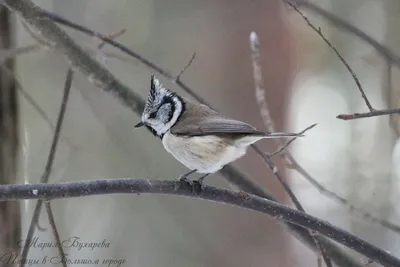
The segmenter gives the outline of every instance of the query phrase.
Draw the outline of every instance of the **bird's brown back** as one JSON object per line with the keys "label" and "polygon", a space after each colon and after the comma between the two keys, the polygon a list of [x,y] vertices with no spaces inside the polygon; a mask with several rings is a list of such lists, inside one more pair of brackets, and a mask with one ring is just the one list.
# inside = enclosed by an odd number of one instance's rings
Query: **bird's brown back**
{"label": "bird's brown back", "polygon": [[215,135],[228,137],[236,139],[249,135],[253,135],[264,136],[265,134],[254,127],[246,123],[228,118],[213,110],[206,105],[194,103],[187,99],[184,99],[185,103],[185,108],[178,120],[171,128],[171,133],[177,135],[197,136],[206,135]]}

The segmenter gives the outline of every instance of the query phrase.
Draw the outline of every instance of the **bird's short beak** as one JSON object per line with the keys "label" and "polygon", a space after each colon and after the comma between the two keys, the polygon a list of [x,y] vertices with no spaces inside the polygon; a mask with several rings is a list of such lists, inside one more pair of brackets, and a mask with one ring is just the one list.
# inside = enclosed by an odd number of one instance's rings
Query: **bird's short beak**
{"label": "bird's short beak", "polygon": [[145,125],[141,120],[140,122],[135,125],[134,128],[138,128],[141,127]]}

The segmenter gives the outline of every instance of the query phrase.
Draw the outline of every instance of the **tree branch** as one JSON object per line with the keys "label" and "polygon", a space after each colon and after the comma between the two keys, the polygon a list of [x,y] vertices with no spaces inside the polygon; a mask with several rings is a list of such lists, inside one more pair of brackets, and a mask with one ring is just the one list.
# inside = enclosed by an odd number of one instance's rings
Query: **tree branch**
{"label": "tree branch", "polygon": [[288,3],[302,18],[312,30],[318,34],[321,38],[333,51],[346,68],[352,77],[355,82],[358,89],[366,105],[370,111],[373,111],[374,109],[371,104],[365,93],[364,89],[363,89],[361,84],[355,73],[348,63],[343,57],[332,43],[326,38],[322,32],[321,28],[318,28],[313,24],[310,21],[297,7],[298,6],[291,4],[293,3],[288,2]]}
{"label": "tree branch", "polygon": [[[260,60],[259,38],[255,32],[252,32],[249,39],[250,43],[251,54],[254,80],[255,84],[255,89],[256,99],[258,103],[260,108],[260,112],[268,132],[275,132],[275,129],[273,121],[270,115],[269,109],[266,101],[265,100],[265,88],[262,75],[262,70]],[[289,196],[292,202],[299,211],[305,212],[305,211],[301,204],[289,186],[279,173],[277,168],[272,161],[270,157],[266,156],[257,146],[252,147],[260,155],[264,155],[262,157],[269,167],[273,172],[278,181],[282,186]],[[332,267],[331,261],[325,252],[317,237],[312,235],[310,231],[310,234],[314,240],[316,247],[318,247],[320,253],[327,267]],[[274,139],[276,143],[281,144],[281,139]],[[294,138],[290,140],[294,140]]]}
{"label": "tree branch", "polygon": [[381,54],[389,65],[392,64],[400,69],[400,57],[386,47],[379,43],[369,35],[352,25],[341,19],[335,15],[327,11],[308,1],[298,0],[284,0],[300,14],[309,26],[320,35],[323,40],[331,47],[352,75],[363,98],[370,112],[349,114],[341,114],[336,117],[339,119],[346,120],[350,120],[366,118],[385,115],[400,114],[400,109],[395,109],[377,110],[373,108],[356,76],[347,63],[334,47],[323,35],[320,29],[318,29],[298,10],[297,6],[301,7],[318,14],[329,20],[334,25],[353,34],[369,44],[376,49],[377,52]]}
{"label": "tree branch", "polygon": [[341,114],[337,115],[338,120],[339,119],[346,120],[352,120],[366,118],[374,117],[378,116],[396,114],[400,114],[400,109],[386,109],[384,110],[374,110],[369,112],[361,113],[345,114]]}
{"label": "tree branch", "polygon": [[196,190],[186,182],[179,181],[142,179],[130,178],[123,178],[121,179],[110,179],[70,182],[55,184],[28,184],[20,185],[14,184],[4,185],[0,185],[0,201],[5,201],[27,199],[53,199],[79,197],[109,194],[152,194],[175,195],[207,200],[231,205],[248,209],[269,215],[274,218],[295,224],[308,229],[314,231],[354,250],[374,261],[388,267],[396,267],[400,266],[400,260],[385,251],[376,247],[370,243],[357,237],[346,231],[334,226],[327,222],[302,212],[272,201],[242,192],[235,192],[231,190],[208,186],[204,186],[204,189]]}
{"label": "tree branch", "polygon": [[4,3],[8,8],[17,14],[36,31],[36,33],[46,40],[54,48],[66,55],[72,65],[88,77],[91,82],[102,89],[115,95],[118,100],[125,106],[138,113],[142,112],[144,106],[135,100],[140,98],[140,96],[118,81],[115,76],[105,69],[87,53],[80,48],[67,34],[58,27],[50,20],[44,18],[40,8],[30,1],[26,0],[5,0]]}
{"label": "tree branch", "polygon": [[375,48],[377,52],[383,56],[384,58],[397,67],[400,68],[400,57],[388,48],[381,44],[373,38],[354,26],[335,15],[327,11],[316,5],[310,1],[306,0],[282,0],[289,4],[295,5],[299,7],[310,11],[319,15],[323,17],[332,23],[332,25],[351,33]]}
{"label": "tree branch", "polygon": [[[45,206],[48,217],[48,219],[52,229],[53,235],[55,238],[57,246],[58,251],[60,255],[61,259],[64,259],[64,255],[65,255],[61,241],[58,230],[56,226],[55,220],[53,214],[50,201],[45,200]],[[67,262],[64,260],[62,260],[62,265],[63,267],[67,267]],[[30,244],[32,243],[27,243],[27,239],[26,241],[26,244]]]}
{"label": "tree branch", "polygon": [[2,62],[8,59],[13,58],[16,56],[34,51],[36,51],[40,49],[40,45],[39,44],[35,44],[33,45],[29,45],[22,47],[13,48],[9,49],[0,49],[0,62]]}
{"label": "tree branch", "polygon": [[[60,109],[54,134],[45,168],[42,176],[40,180],[41,183],[47,183],[49,179],[51,173],[56,152],[59,138],[64,117],[69,97],[69,94],[73,78],[73,71],[69,68],[67,72],[66,78],[64,86],[62,102]],[[43,202],[42,200],[37,200],[34,211],[28,231],[26,239],[25,239],[27,244],[31,244],[35,229],[38,224],[40,214]],[[25,266],[26,260],[29,250],[31,246],[24,246],[21,255],[22,260],[20,264],[21,267]],[[49,217],[53,214],[48,214],[50,223],[55,222]],[[54,233],[56,225],[51,225]],[[50,203],[48,208],[47,206],[47,212],[50,208]]]}

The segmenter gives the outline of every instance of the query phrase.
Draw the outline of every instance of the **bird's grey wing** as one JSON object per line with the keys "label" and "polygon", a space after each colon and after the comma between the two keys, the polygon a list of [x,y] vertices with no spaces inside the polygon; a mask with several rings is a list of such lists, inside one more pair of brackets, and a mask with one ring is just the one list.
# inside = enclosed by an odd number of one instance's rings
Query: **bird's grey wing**
{"label": "bird's grey wing", "polygon": [[266,134],[258,130],[254,127],[246,123],[240,121],[224,118],[214,118],[216,117],[203,120],[197,123],[192,122],[182,123],[175,126],[171,128],[171,133],[175,135],[196,136],[212,135],[225,134],[239,134],[260,135],[264,135]]}

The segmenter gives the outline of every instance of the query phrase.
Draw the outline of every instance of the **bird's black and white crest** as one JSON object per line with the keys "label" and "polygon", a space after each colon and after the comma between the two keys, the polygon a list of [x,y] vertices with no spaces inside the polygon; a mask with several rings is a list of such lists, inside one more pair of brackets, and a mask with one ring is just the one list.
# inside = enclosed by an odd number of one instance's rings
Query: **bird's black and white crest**
{"label": "bird's black and white crest", "polygon": [[184,103],[183,99],[176,94],[167,89],[152,75],[151,77],[150,90],[142,116],[142,121],[152,132],[154,134],[161,137],[176,123],[181,115],[184,111]]}

